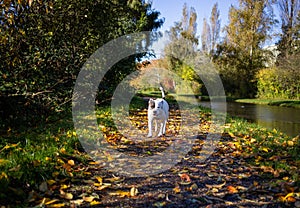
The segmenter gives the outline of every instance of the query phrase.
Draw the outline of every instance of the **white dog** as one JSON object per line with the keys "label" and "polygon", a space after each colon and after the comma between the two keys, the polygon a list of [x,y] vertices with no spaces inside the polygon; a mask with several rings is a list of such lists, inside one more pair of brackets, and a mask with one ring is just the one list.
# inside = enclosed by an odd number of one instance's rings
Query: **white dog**
{"label": "white dog", "polygon": [[149,130],[148,137],[152,137],[152,131],[153,121],[155,121],[155,133],[157,130],[158,124],[160,124],[160,129],[158,135],[158,137],[165,135],[166,129],[166,125],[169,115],[169,106],[166,100],[165,101],[165,96],[164,91],[162,87],[160,87],[160,89],[162,93],[162,99],[150,99],[148,105],[148,128]]}

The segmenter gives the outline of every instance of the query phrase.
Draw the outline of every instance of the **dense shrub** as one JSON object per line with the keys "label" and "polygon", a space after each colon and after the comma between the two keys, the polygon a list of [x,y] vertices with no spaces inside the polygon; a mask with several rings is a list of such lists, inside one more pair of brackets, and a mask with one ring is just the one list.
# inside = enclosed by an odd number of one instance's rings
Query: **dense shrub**
{"label": "dense shrub", "polygon": [[257,96],[260,98],[267,98],[288,99],[299,99],[300,97],[300,84],[299,80],[295,79],[296,74],[291,71],[278,68],[270,68],[268,69],[263,69],[258,72],[257,77],[258,82],[257,83],[258,91]]}

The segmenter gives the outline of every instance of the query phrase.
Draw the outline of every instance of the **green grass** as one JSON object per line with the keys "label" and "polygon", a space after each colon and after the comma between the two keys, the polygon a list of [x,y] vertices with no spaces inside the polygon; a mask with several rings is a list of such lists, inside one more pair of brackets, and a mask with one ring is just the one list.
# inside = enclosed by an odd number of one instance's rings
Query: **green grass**
{"label": "green grass", "polygon": [[228,118],[228,125],[231,127],[224,129],[233,139],[236,143],[240,152],[242,156],[246,158],[250,164],[260,167],[267,167],[272,168],[273,172],[270,177],[277,178],[278,181],[287,179],[300,185],[299,167],[300,163],[300,138],[299,136],[292,138],[279,131],[275,129],[269,130],[258,125],[253,123],[250,123],[242,119],[236,118]]}
{"label": "green grass", "polygon": [[56,177],[63,174],[62,161],[67,162],[69,158],[75,158],[79,161],[83,161],[86,159],[79,154],[77,154],[81,148],[71,123],[70,119],[66,119],[47,126],[33,128],[24,132],[14,132],[8,131],[5,135],[1,135],[0,140],[0,204],[4,202],[8,204],[11,199],[13,201],[17,199],[20,201],[25,200],[27,196],[26,190],[35,189],[38,187],[41,182],[53,177],[53,173],[56,173]]}
{"label": "green grass", "polygon": [[259,104],[271,105],[276,106],[289,107],[300,108],[300,100],[296,100],[280,99],[237,99],[236,102],[248,103]]}

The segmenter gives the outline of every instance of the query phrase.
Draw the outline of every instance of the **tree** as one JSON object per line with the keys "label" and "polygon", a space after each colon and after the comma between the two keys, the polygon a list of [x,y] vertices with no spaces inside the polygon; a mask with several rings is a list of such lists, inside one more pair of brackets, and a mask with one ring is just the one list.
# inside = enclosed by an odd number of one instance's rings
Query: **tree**
{"label": "tree", "polygon": [[[181,22],[175,22],[175,25],[168,30],[169,38],[169,44],[164,48],[165,58],[167,61],[169,69],[174,71],[184,80],[194,82],[195,80],[195,88],[198,88],[198,84],[196,84],[198,78],[190,65],[186,64],[186,60],[190,59],[197,51],[198,42],[197,31],[197,23],[196,25],[197,15],[195,10],[192,6],[189,10],[186,3],[184,4]],[[200,90],[196,89],[194,90]]]}
{"label": "tree", "polygon": [[[121,0],[108,1],[98,0],[94,1],[74,0],[25,1],[13,0],[0,1],[0,69],[0,79],[1,85],[0,89],[1,105],[9,103],[23,103],[20,105],[8,105],[12,107],[4,112],[9,115],[1,116],[1,118],[11,117],[11,112],[17,116],[29,110],[28,115],[34,115],[69,109],[73,86],[78,73],[84,63],[93,52],[107,42],[111,40],[126,34],[141,31],[156,30],[164,22],[158,18],[159,12],[153,10],[150,4],[142,0],[125,1]],[[137,56],[122,61],[123,67],[119,65],[114,66],[116,73],[111,72],[110,79],[106,79],[104,85],[111,86],[132,70]],[[20,119],[23,124],[30,121],[24,122]],[[34,107],[34,111],[29,107]]]}
{"label": "tree", "polygon": [[256,92],[256,86],[255,75],[258,70],[263,67],[264,59],[262,51],[262,47],[269,36],[269,32],[274,22],[273,13],[270,2],[267,0],[258,1],[246,0],[239,0],[239,8],[231,7],[229,13],[229,24],[225,27],[226,35],[226,39],[223,44],[219,46],[217,56],[218,54],[218,62],[221,66],[222,77],[228,81],[231,89],[227,89],[229,93],[236,96],[247,97],[253,97]]}
{"label": "tree", "polygon": [[203,20],[203,26],[201,36],[201,40],[202,46],[201,48],[203,52],[211,56],[215,53],[217,44],[219,40],[220,30],[220,13],[218,9],[218,5],[219,4],[215,3],[212,9],[210,18],[209,23],[205,17]]}
{"label": "tree", "polygon": [[164,50],[166,58],[169,60],[169,65],[170,63],[171,68],[176,69],[178,64],[182,63],[183,60],[178,60],[178,57],[184,57],[185,54],[190,54],[194,53],[197,49],[198,41],[198,39],[196,35],[197,30],[197,26],[196,22],[197,16],[195,9],[191,6],[190,11],[185,3],[183,9],[183,13],[182,20],[179,22],[175,22],[175,26],[171,27],[169,31],[168,32],[170,43],[166,46]]}
{"label": "tree", "polygon": [[281,52],[280,57],[285,58],[287,58],[288,55],[294,51],[295,47],[295,40],[296,42],[298,37],[297,35],[298,33],[297,26],[300,23],[298,17],[300,9],[300,1],[298,0],[278,0],[279,15],[281,20],[281,29],[282,31],[280,40],[278,44],[278,50]]}
{"label": "tree", "polygon": [[221,24],[220,15],[220,11],[218,9],[218,5],[219,4],[215,3],[211,12],[210,20],[211,36],[211,48],[212,54],[216,49],[217,44],[219,40],[219,39]]}
{"label": "tree", "polygon": [[210,26],[205,17],[203,20],[203,26],[201,36],[201,40],[202,46],[201,48],[204,53],[209,54],[210,54],[212,46],[211,31]]}

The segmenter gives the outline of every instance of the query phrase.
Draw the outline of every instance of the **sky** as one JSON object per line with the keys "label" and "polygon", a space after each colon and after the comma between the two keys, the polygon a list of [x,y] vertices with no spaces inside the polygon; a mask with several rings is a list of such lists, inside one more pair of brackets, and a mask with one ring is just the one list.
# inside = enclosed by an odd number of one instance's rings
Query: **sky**
{"label": "sky", "polygon": [[[212,8],[215,3],[218,3],[218,8],[220,12],[221,28],[228,24],[228,15],[229,9],[231,5],[238,6],[238,0],[149,0],[152,1],[152,8],[160,12],[161,13],[160,18],[164,18],[164,23],[160,30],[163,34],[165,31],[170,29],[170,27],[174,26],[174,22],[180,21],[182,17],[182,10],[185,2],[189,8],[193,6],[197,13],[197,34],[200,38],[202,30],[203,18],[209,19],[211,15]],[[152,50],[154,50],[157,57],[163,54],[164,47],[168,42],[167,34],[162,36],[164,37],[158,40],[160,41],[153,43]]]}
{"label": "sky", "polygon": [[[220,12],[221,27],[221,31],[220,38],[225,37],[222,33],[222,28],[229,23],[228,16],[231,5],[238,7],[240,2],[237,0],[148,0],[152,2],[152,8],[160,12],[161,13],[160,17],[165,19],[164,23],[160,30],[161,32],[165,32],[165,31],[170,29],[170,27],[174,26],[174,22],[180,21],[182,17],[182,10],[185,3],[187,4],[188,8],[192,7],[196,10],[197,14],[197,34],[200,38],[202,30],[203,20],[205,18],[209,20],[214,3],[218,3],[218,8]],[[163,49],[163,45],[167,44],[167,40],[162,40],[154,45],[154,50],[158,53],[162,53]],[[272,45],[276,42],[276,38],[266,41],[265,46]],[[273,28],[274,31],[278,29]],[[276,15],[276,8],[275,10],[274,10]]]}
{"label": "sky", "polygon": [[161,15],[160,17],[166,18],[163,27],[162,25],[161,31],[167,30],[172,26],[174,26],[174,22],[181,20],[182,15],[182,11],[184,3],[187,3],[188,8],[194,7],[197,13],[197,26],[198,34],[201,34],[202,28],[203,18],[209,19],[214,4],[218,2],[218,8],[220,12],[221,25],[222,27],[228,24],[228,15],[229,9],[231,5],[238,6],[238,0],[152,0],[152,8],[156,10],[160,11]]}

